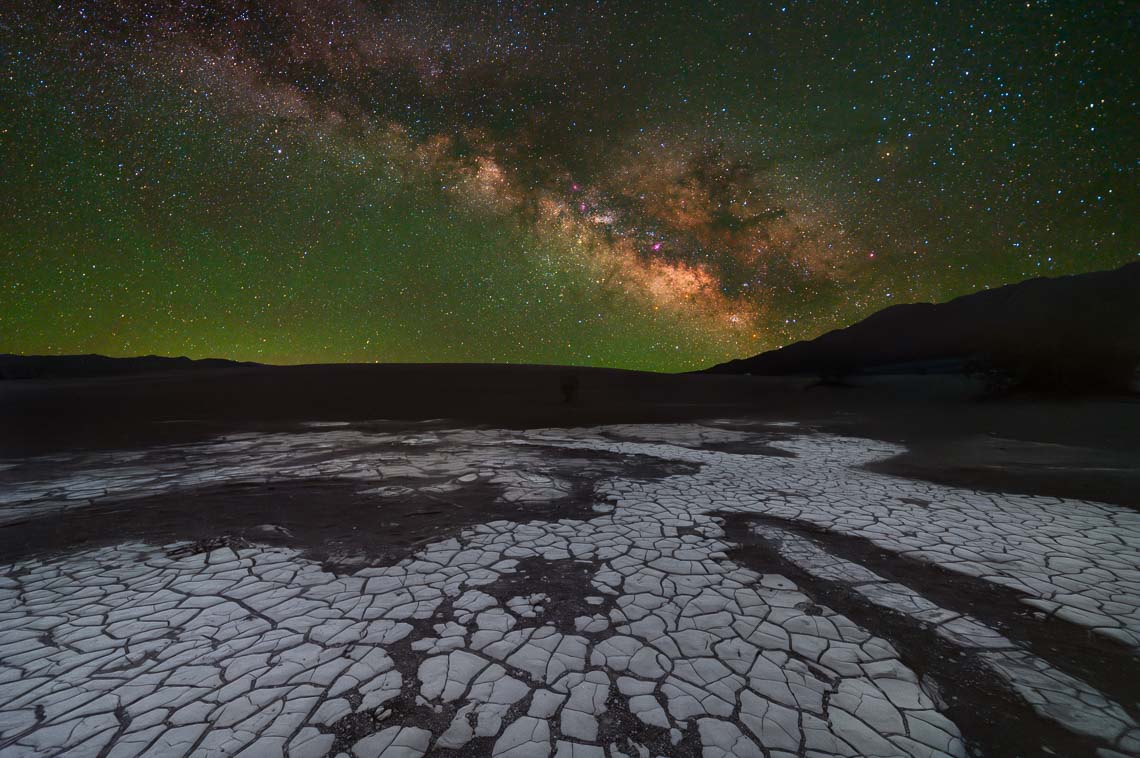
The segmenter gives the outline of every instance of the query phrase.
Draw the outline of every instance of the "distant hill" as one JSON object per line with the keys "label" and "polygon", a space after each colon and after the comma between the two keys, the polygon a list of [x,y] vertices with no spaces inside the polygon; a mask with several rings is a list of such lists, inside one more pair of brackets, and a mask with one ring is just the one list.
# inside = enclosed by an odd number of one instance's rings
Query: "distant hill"
{"label": "distant hill", "polygon": [[137,357],[117,358],[94,354],[83,355],[33,356],[0,354],[0,380],[79,378],[145,373],[225,368],[260,365],[255,363],[233,361],[222,359],[205,359],[195,360],[185,357],[166,357],[150,355]]}
{"label": "distant hill", "polygon": [[851,326],[749,358],[731,361],[706,370],[712,373],[746,373],[762,375],[811,374],[836,377],[857,373],[908,370],[952,371],[979,365],[1018,374],[1061,377],[1096,370],[1120,376],[1130,376],[1140,358],[1140,261],[1115,270],[1054,278],[1039,278],[957,298],[944,304],[907,304],[889,307]]}

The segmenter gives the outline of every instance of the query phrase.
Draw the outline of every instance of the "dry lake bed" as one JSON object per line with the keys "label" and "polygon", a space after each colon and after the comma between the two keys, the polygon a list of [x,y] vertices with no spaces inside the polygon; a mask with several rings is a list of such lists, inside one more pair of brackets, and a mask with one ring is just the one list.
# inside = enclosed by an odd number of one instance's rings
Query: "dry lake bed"
{"label": "dry lake bed", "polygon": [[1140,512],[1125,505],[958,487],[889,475],[875,465],[907,451],[901,446],[779,422],[727,418],[696,422],[518,430],[402,422],[320,423],[140,449],[65,452],[0,460],[0,756],[459,756],[597,758],[664,756],[1099,756],[1140,756]]}

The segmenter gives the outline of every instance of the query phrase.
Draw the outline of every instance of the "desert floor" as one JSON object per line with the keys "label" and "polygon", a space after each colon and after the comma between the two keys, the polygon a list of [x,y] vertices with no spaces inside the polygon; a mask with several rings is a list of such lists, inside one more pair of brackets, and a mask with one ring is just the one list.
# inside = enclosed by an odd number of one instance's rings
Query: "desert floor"
{"label": "desert floor", "polygon": [[6,382],[0,397],[0,755],[495,756],[1093,756],[1140,755],[1140,405],[1133,399],[977,401],[967,381],[935,377],[879,377],[848,387],[815,387],[810,381],[578,370],[567,399],[564,370],[540,367],[301,367],[77,380]]}

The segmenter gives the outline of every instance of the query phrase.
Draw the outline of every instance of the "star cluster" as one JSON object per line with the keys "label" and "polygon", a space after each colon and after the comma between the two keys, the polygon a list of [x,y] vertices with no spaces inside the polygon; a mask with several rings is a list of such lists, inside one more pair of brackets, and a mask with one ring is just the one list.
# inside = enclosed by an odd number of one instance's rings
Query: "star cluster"
{"label": "star cluster", "polygon": [[324,361],[510,361],[681,370],[752,354],[845,325],[893,303],[944,299],[1033,276],[1072,273],[1123,265],[1139,254],[1134,7],[1126,3],[582,2],[367,2],[361,0],[16,2],[0,14],[0,261],[0,350],[31,353],[184,354],[290,363]]}

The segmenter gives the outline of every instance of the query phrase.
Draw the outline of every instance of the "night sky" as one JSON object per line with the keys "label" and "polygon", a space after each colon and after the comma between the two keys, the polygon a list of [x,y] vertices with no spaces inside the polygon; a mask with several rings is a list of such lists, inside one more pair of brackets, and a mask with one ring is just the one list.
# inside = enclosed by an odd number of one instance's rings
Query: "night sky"
{"label": "night sky", "polygon": [[0,11],[0,352],[212,356],[273,362],[469,361],[577,364],[661,370],[693,369],[809,338],[901,301],[937,301],[1023,279],[1117,267],[1139,253],[1137,4],[1122,2],[585,2],[559,3],[354,1],[190,2],[8,0]]}

